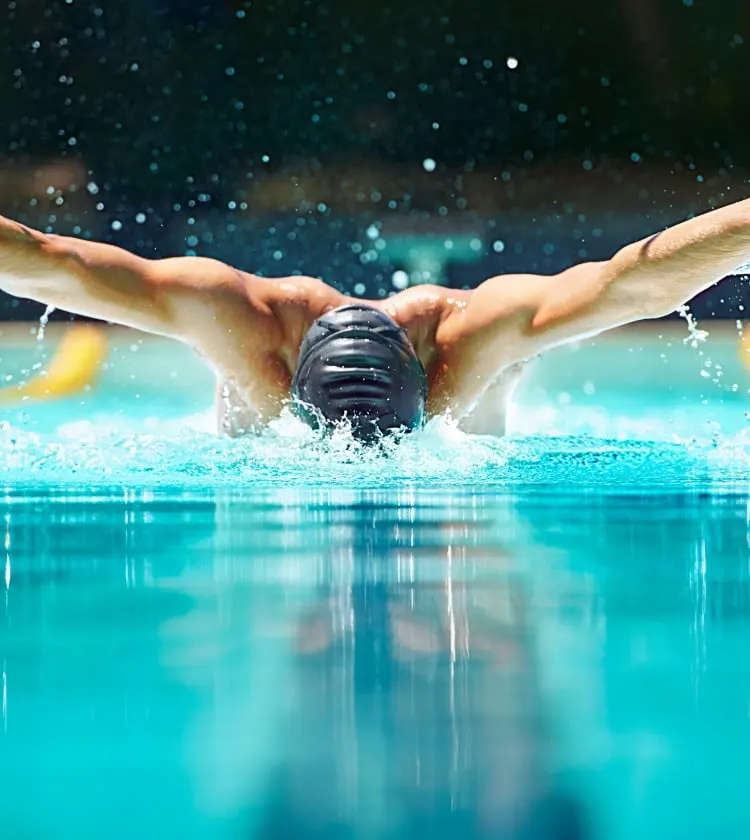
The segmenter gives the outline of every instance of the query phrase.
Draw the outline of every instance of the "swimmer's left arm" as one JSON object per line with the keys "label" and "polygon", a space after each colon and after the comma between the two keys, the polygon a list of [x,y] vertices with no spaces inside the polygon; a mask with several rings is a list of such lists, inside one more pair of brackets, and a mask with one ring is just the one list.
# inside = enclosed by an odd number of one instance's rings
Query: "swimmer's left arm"
{"label": "swimmer's left arm", "polygon": [[491,376],[489,356],[493,356],[496,369],[530,358],[552,347],[639,320],[663,317],[736,270],[750,258],[750,200],[745,200],[691,219],[663,232],[624,247],[608,261],[586,263],[572,267],[555,276],[520,275],[490,278],[471,294],[464,309],[458,309],[445,319],[447,341],[468,357],[463,365],[468,375]]}

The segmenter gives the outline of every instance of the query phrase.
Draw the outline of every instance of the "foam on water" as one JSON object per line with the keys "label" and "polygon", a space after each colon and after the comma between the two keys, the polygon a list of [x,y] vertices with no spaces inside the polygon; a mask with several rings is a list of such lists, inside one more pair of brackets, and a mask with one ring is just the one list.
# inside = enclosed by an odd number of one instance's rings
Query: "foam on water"
{"label": "foam on water", "polygon": [[618,417],[603,409],[544,406],[517,410],[508,437],[468,436],[443,417],[432,420],[424,431],[372,448],[359,445],[345,430],[324,439],[287,414],[258,436],[232,440],[214,435],[212,411],[174,420],[155,417],[143,419],[101,414],[90,419],[59,423],[53,431],[36,431],[6,423],[0,424],[0,482],[7,488],[77,486],[177,487],[190,488],[225,486],[234,488],[323,487],[387,488],[391,487],[466,488],[489,491],[530,487],[570,491],[658,491],[677,490],[746,491],[750,477],[750,432],[740,430],[723,436],[719,424],[707,419],[698,423],[692,409],[666,418]]}

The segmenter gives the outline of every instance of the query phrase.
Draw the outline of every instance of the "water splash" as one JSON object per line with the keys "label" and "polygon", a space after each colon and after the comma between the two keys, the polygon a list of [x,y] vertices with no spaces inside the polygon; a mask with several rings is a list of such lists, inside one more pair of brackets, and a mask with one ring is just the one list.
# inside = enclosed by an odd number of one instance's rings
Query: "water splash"
{"label": "water splash", "polygon": [[[675,433],[674,425],[662,423],[658,440],[632,439],[634,432],[644,438],[655,430],[640,419],[618,429],[604,413],[598,415],[589,408],[577,434],[571,434],[568,422],[565,434],[515,433],[504,439],[466,435],[445,419],[435,417],[423,431],[374,448],[361,445],[344,430],[325,439],[288,414],[258,436],[241,439],[220,438],[208,430],[212,421],[208,414],[175,420],[138,420],[101,416],[66,424],[47,434],[0,423],[0,483],[7,488],[72,486],[90,488],[107,486],[204,488],[219,487],[263,489],[287,487],[381,489],[417,487],[442,488],[469,487],[491,493],[522,488],[583,492],[697,490],[727,491],[746,490],[750,479],[750,432],[740,432],[719,442],[707,425],[702,435],[688,438]],[[614,432],[615,437],[594,436],[583,429]],[[537,426],[556,427],[537,418]],[[686,428],[696,429],[694,420],[687,419]]]}
{"label": "water splash", "polygon": [[41,342],[44,340],[46,328],[51,314],[55,311],[55,307],[48,305],[39,320],[39,326],[36,337],[37,341]]}
{"label": "water splash", "polygon": [[684,304],[678,308],[678,314],[686,320],[689,334],[684,340],[685,344],[689,344],[695,349],[709,337],[709,332],[698,328],[697,321],[689,309],[688,305]]}

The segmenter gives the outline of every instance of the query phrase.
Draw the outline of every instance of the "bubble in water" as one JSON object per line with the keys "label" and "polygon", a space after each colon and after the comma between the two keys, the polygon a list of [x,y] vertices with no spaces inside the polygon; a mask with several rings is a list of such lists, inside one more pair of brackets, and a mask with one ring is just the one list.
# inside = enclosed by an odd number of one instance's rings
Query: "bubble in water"
{"label": "bubble in water", "polygon": [[518,58],[511,56],[509,56],[506,61],[506,64],[509,69],[516,69],[519,64]]}
{"label": "bubble in water", "polygon": [[118,231],[122,230],[123,226],[123,223],[119,220],[113,220],[111,223],[111,229],[114,231]]}
{"label": "bubble in water", "polygon": [[436,169],[437,163],[433,158],[425,158],[422,163],[423,169],[428,172],[432,172]]}

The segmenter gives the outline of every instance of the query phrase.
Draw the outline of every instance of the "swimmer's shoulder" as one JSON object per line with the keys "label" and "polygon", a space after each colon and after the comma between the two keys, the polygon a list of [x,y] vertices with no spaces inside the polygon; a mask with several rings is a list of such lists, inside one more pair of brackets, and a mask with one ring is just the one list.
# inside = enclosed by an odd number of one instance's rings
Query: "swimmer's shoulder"
{"label": "swimmer's shoulder", "polygon": [[271,315],[281,330],[281,346],[289,348],[298,346],[307,330],[314,321],[326,312],[353,300],[318,278],[307,276],[291,276],[265,277],[244,273],[243,278],[247,297],[254,307]]}

